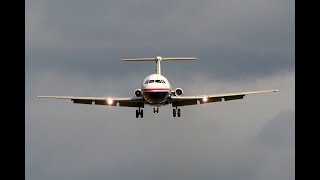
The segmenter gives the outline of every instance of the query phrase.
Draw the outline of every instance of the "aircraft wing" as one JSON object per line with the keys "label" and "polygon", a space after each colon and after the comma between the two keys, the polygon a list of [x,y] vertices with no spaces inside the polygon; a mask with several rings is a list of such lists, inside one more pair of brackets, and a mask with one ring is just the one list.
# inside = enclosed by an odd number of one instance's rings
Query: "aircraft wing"
{"label": "aircraft wing", "polygon": [[172,96],[171,98],[173,107],[181,106],[194,105],[198,104],[198,101],[202,104],[208,103],[219,102],[224,100],[225,101],[235,100],[242,99],[245,95],[262,93],[275,92],[279,91],[277,90],[279,89],[274,89],[272,90],[255,91],[245,92],[232,93],[220,94],[207,95],[189,96]]}
{"label": "aircraft wing", "polygon": [[144,102],[143,97],[83,97],[65,96],[37,96],[40,98],[44,98],[63,99],[69,99],[74,103],[82,104],[99,105],[115,106],[134,107],[144,107]]}

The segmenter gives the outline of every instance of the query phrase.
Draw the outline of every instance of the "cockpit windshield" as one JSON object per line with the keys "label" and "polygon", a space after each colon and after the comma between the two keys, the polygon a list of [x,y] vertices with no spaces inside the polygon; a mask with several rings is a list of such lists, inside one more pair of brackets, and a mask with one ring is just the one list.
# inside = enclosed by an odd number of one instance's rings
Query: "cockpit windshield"
{"label": "cockpit windshield", "polygon": [[163,80],[148,80],[144,83],[146,84],[151,83],[164,83],[165,85],[165,81]]}

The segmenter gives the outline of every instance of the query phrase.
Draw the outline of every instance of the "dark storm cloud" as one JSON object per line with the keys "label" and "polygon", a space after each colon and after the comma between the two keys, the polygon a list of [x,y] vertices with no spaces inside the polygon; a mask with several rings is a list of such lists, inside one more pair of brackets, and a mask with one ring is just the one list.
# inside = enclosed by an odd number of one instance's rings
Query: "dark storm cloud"
{"label": "dark storm cloud", "polygon": [[253,153],[260,163],[259,168],[256,172],[260,172],[252,179],[259,179],[263,180],[272,179],[294,179],[295,165],[295,111],[290,110],[282,112],[273,119],[267,122],[263,127],[260,133],[255,137],[253,145],[257,150]]}
{"label": "dark storm cloud", "polygon": [[294,146],[294,139],[295,135],[294,131],[295,127],[295,116],[294,111],[289,111],[287,112],[283,112],[280,114],[267,124],[266,124],[261,132],[257,138],[257,142],[260,145],[267,147],[272,147],[277,148]]}
{"label": "dark storm cloud", "polygon": [[[214,81],[206,85],[207,91],[223,87],[228,90],[251,89],[257,89],[261,86],[266,87],[278,87],[282,90],[277,94],[269,94],[246,97],[243,101],[217,103],[206,106],[183,107],[183,118],[179,119],[171,118],[171,107],[160,108],[160,113],[156,115],[152,114],[150,107],[145,108],[145,119],[134,119],[134,108],[110,108],[103,106],[74,105],[69,101],[36,99],[36,96],[44,93],[52,95],[103,95],[108,92],[118,95],[128,95],[132,93],[130,87],[135,87],[134,82],[135,77],[125,77],[121,80],[109,78],[94,83],[89,80],[72,77],[65,78],[63,74],[48,72],[36,78],[26,84],[26,143],[26,165],[27,179],[55,179],[59,178],[74,179],[207,179],[259,179],[279,176],[284,177],[293,176],[291,169],[292,156],[283,156],[289,151],[293,151],[286,141],[292,141],[293,137],[286,134],[291,132],[293,127],[288,125],[292,120],[292,109],[294,109],[294,81],[292,73],[262,79],[256,84],[247,86],[240,83],[231,85],[224,82]],[[191,86],[186,86],[186,91],[191,94],[202,93],[203,89],[192,82]],[[203,84],[211,79],[199,76],[198,83]],[[281,163],[280,172],[273,168],[277,163]],[[281,115],[281,112],[288,112],[287,115]],[[272,138],[279,138],[276,143]],[[277,137],[272,136],[274,132]]]}
{"label": "dark storm cloud", "polygon": [[[183,67],[191,73],[199,71],[214,74],[219,78],[237,78],[255,76],[263,76],[294,68],[294,2],[290,0],[278,1],[253,0],[237,1],[148,1],[141,0],[129,1],[51,1],[30,0],[27,4],[26,28],[27,32],[27,61],[33,64],[30,68],[30,72],[36,72],[42,69],[52,68],[63,73],[89,72],[88,77],[96,78],[104,74],[111,75],[121,69],[123,73],[128,74],[148,68],[152,73],[154,66],[140,64],[124,66],[117,62],[123,57],[152,57],[159,54],[163,56],[195,56],[199,58],[198,65],[183,63]],[[173,74],[180,67],[181,63],[169,63],[166,67],[167,72]]]}
{"label": "dark storm cloud", "polygon": [[[97,0],[90,1],[80,0],[26,0],[26,176],[27,180],[58,179],[141,179],[237,179],[241,180],[270,179],[294,179],[292,163],[294,162],[293,131],[294,126],[292,122],[295,107],[294,52],[294,1],[260,0],[173,1],[117,0],[113,1]],[[139,88],[143,78],[155,69],[155,63],[120,63],[120,58],[155,56],[159,54],[163,56],[196,56],[200,60],[195,62],[166,62],[162,64],[163,72],[174,87],[182,87],[187,95],[206,94],[277,88],[281,90],[277,93],[247,96],[242,100],[231,102],[224,102],[182,108],[182,118],[172,118],[172,107],[163,107],[155,116],[150,106],[144,109],[145,117],[139,120],[134,117],[135,108],[109,108],[105,106],[74,105],[71,101],[37,99],[37,95],[114,96],[132,96],[134,89]]]}

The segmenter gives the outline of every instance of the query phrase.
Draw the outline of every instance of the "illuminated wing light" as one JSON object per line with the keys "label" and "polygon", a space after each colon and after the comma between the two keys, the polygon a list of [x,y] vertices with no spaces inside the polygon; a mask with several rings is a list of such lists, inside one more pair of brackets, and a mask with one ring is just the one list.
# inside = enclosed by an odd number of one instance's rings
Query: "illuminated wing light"
{"label": "illuminated wing light", "polygon": [[209,98],[205,97],[201,100],[205,103],[209,100],[207,99]]}
{"label": "illuminated wing light", "polygon": [[107,101],[108,105],[112,105],[113,104],[113,100],[111,99],[107,99]]}

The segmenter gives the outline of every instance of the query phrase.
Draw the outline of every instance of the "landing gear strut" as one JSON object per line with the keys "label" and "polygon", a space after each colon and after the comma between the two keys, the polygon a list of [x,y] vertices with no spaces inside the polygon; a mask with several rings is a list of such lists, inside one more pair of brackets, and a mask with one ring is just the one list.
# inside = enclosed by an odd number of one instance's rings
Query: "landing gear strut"
{"label": "landing gear strut", "polygon": [[140,106],[138,110],[136,110],[136,118],[140,117],[139,116],[139,114],[142,119],[143,117],[143,111],[144,110],[140,109]]}
{"label": "landing gear strut", "polygon": [[175,107],[177,108],[173,109],[173,117],[176,117],[176,114],[179,118],[181,115],[181,113],[180,108]]}
{"label": "landing gear strut", "polygon": [[159,113],[159,108],[157,107],[155,108],[153,108],[153,112],[155,113]]}

